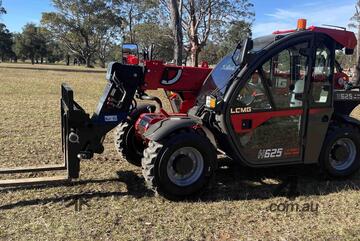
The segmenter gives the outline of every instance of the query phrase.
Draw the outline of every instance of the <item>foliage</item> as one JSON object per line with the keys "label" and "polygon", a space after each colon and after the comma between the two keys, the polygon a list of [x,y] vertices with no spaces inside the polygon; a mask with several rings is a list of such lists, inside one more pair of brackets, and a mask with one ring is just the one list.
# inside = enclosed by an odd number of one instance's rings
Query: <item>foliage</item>
{"label": "foliage", "polygon": [[[24,60],[29,59],[34,63],[46,61],[52,63],[64,60],[68,66],[73,59],[75,64],[85,64],[89,67],[97,63],[103,68],[108,61],[120,60],[121,48],[121,42],[128,42],[139,43],[140,50],[149,50],[151,45],[155,44],[154,58],[181,64],[187,61],[187,56],[191,56],[195,66],[199,60],[206,60],[213,65],[222,57],[233,49],[239,41],[251,34],[250,28],[253,16],[252,5],[246,0],[146,0],[142,1],[124,0],[52,0],[55,8],[54,12],[43,13],[41,21],[42,25],[26,24],[22,33],[15,33],[11,35],[3,28],[0,33],[2,54],[6,60],[12,57],[16,62],[17,58]],[[177,19],[174,23],[173,14],[177,15]],[[0,8],[0,12],[5,13],[5,9]]]}
{"label": "foliage", "polygon": [[17,56],[23,60],[28,58],[31,60],[32,64],[37,63],[40,58],[43,63],[43,59],[47,56],[46,39],[44,34],[44,30],[32,23],[30,23],[25,25],[21,34],[15,35],[14,41],[15,43],[14,50]]}
{"label": "foliage", "polygon": [[1,61],[3,61],[12,57],[13,57],[14,54],[12,50],[13,41],[12,39],[12,35],[9,31],[4,24],[0,23],[0,55]]}
{"label": "foliage", "polygon": [[155,59],[160,59],[166,61],[171,61],[173,57],[173,42],[171,34],[171,30],[170,28],[153,23],[143,23],[135,26],[134,31],[135,29],[137,40],[138,45],[139,43],[140,50],[149,51],[152,44],[154,44],[154,48],[153,57]]}
{"label": "foliage", "polygon": [[[356,2],[355,9],[355,13],[350,20],[351,20],[351,24],[349,26],[357,29],[357,39],[360,40],[360,0],[359,0]],[[358,44],[356,50],[356,69],[354,78],[357,85],[358,84],[360,83],[360,44]]]}
{"label": "foliage", "polygon": [[0,0],[0,16],[2,14],[6,14],[7,13],[4,7],[2,7],[2,0]]}
{"label": "foliage", "polygon": [[91,67],[91,61],[94,54],[98,52],[101,43],[108,44],[113,41],[114,41],[116,33],[119,33],[121,27],[122,19],[117,16],[112,8],[107,1],[99,0],[52,0],[57,11],[53,12],[43,13],[42,20],[42,24],[49,29],[55,38],[63,42],[65,45],[72,53],[82,57],[86,62],[86,67]]}
{"label": "foliage", "polygon": [[223,41],[223,37],[231,26],[243,27],[245,25],[236,24],[236,21],[241,22],[240,20],[245,21],[251,21],[254,15],[251,9],[254,6],[247,0],[184,0],[183,2],[184,10],[182,16],[182,23],[183,27],[186,32],[188,44],[187,45],[187,49],[191,54],[191,61],[194,66],[198,66],[198,55],[206,44],[209,38],[217,39]]}

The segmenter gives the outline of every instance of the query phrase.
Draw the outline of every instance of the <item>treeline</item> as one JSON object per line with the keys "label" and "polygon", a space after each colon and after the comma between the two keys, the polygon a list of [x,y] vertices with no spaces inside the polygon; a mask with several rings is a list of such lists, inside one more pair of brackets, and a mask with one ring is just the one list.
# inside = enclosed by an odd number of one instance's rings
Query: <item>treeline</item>
{"label": "treeline", "polygon": [[[155,45],[154,58],[179,64],[190,64],[197,66],[200,60],[214,64],[240,41],[251,34],[251,24],[253,20],[252,4],[245,0],[146,0],[142,1],[128,0],[52,0],[55,11],[43,13],[40,25],[29,23],[24,26],[21,33],[11,33],[2,22],[0,26],[0,55],[1,61],[30,61],[34,64],[63,62],[67,64],[82,64],[88,67],[96,65],[104,67],[108,61],[120,60],[121,50],[121,43],[127,42],[138,43],[140,51],[149,49],[151,45]],[[2,8],[0,0],[0,14],[6,14],[6,10]]]}

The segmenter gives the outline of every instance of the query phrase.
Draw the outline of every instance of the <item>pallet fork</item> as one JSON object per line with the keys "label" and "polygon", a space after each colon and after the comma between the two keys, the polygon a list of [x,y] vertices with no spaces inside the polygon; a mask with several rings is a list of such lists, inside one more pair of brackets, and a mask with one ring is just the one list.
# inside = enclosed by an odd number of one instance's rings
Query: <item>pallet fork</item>
{"label": "pallet fork", "polygon": [[[73,92],[69,86],[63,84],[61,88],[61,116],[62,150],[64,163],[61,165],[52,165],[28,167],[4,168],[0,170],[0,174],[9,174],[32,173],[59,171],[67,171],[66,175],[46,177],[28,178],[24,178],[0,180],[0,187],[8,186],[29,185],[46,184],[51,183],[66,182],[79,177],[80,161],[76,153],[78,146],[76,142],[77,135],[71,132],[71,121],[74,116],[86,113],[73,101]],[[71,136],[73,139],[66,137]]]}
{"label": "pallet fork", "polygon": [[101,153],[104,151],[103,142],[106,134],[114,128],[121,122],[126,119],[130,111],[135,93],[141,82],[143,77],[142,68],[138,66],[126,66],[116,63],[109,63],[108,72],[106,78],[108,82],[95,112],[91,117],[85,111],[74,99],[73,90],[66,84],[61,84],[61,99],[60,103],[61,109],[61,133],[62,139],[63,165],[57,165],[33,167],[0,169],[0,174],[36,173],[54,171],[67,171],[66,176],[60,176],[18,179],[0,180],[0,187],[7,186],[30,185],[45,184],[49,183],[70,181],[79,177],[81,159],[91,159],[94,153]]}

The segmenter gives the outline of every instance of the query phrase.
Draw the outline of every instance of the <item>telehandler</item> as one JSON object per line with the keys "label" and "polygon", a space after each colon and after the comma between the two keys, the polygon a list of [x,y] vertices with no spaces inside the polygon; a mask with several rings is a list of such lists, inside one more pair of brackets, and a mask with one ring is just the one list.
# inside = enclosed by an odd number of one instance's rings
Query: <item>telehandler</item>
{"label": "telehandler", "polygon": [[[353,54],[357,41],[354,33],[341,29],[310,26],[306,28],[306,20],[300,19],[296,30],[277,31],[267,36],[246,40],[239,43],[234,51],[225,57],[212,70],[206,66],[197,68],[165,64],[161,61],[144,60],[142,64],[136,58],[137,46],[129,43],[123,47],[128,51],[123,61],[129,60],[127,64],[115,62],[109,64],[106,77],[108,81],[95,113],[91,116],[74,100],[73,91],[64,83],[61,88],[61,98],[62,142],[67,179],[79,179],[80,159],[91,159],[94,153],[102,153],[104,149],[102,144],[107,133],[115,128],[115,147],[128,162],[141,167],[147,186],[156,192],[168,198],[183,198],[191,196],[204,189],[214,174],[217,166],[217,154],[222,153],[246,166],[261,167],[300,164],[316,164],[332,177],[348,177],[360,168],[360,121],[349,116],[351,111],[360,104],[359,86],[352,86],[335,60],[335,51],[342,50],[347,54]],[[173,108],[172,114],[165,111],[159,98],[147,95],[147,90],[164,89]],[[46,179],[38,179],[33,182],[28,180],[11,180],[4,183],[8,185],[50,181]],[[0,170],[0,173],[35,171],[31,169]],[[137,99],[151,101],[155,104],[137,105]],[[41,170],[54,170],[43,166]]]}

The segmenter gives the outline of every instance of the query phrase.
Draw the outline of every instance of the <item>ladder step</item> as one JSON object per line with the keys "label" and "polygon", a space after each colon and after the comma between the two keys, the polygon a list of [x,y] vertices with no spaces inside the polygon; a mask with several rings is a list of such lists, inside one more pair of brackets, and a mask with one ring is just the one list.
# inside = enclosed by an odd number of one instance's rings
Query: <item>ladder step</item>
{"label": "ladder step", "polygon": [[51,177],[47,177],[31,178],[11,179],[4,180],[0,180],[0,187],[10,186],[27,185],[34,185],[51,183],[60,182],[64,182],[69,181],[69,178],[66,176],[55,176]]}
{"label": "ladder step", "polygon": [[66,170],[66,168],[63,164],[61,165],[53,165],[28,167],[20,167],[1,169],[0,167],[0,174],[8,174],[21,173],[36,172],[53,171]]}

